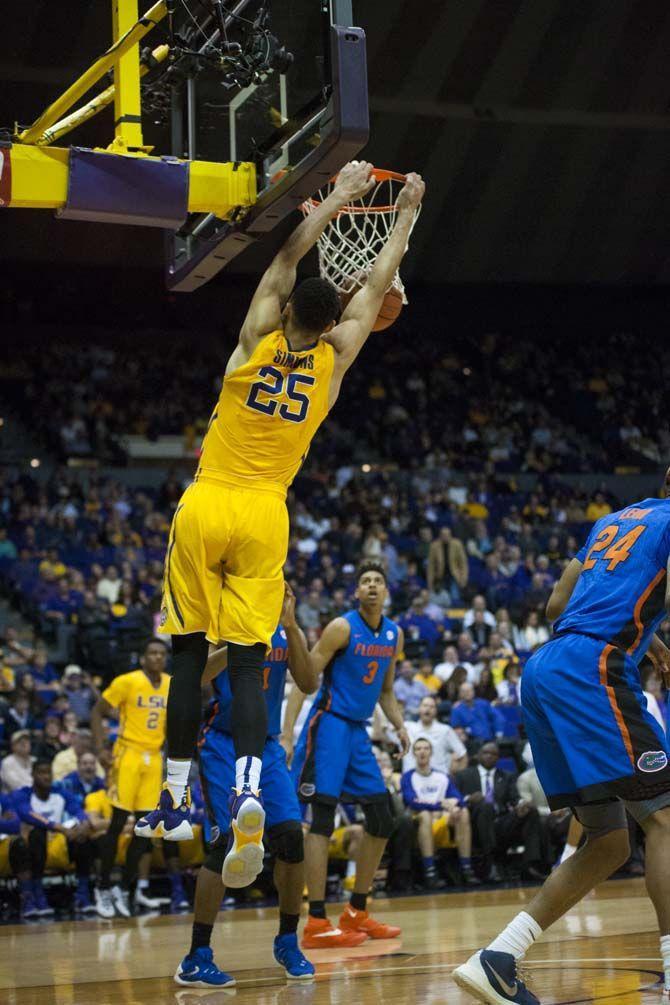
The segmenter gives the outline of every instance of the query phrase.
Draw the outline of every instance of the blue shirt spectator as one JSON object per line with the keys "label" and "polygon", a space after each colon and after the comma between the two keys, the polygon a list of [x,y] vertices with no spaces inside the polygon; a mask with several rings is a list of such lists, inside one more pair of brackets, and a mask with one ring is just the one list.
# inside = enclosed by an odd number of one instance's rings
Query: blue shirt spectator
{"label": "blue shirt spectator", "polygon": [[404,705],[405,717],[410,719],[417,717],[420,703],[423,698],[431,693],[425,685],[419,681],[414,680],[415,668],[411,660],[403,660],[398,668],[398,676],[394,683],[394,691],[396,699]]}
{"label": "blue shirt spectator", "polygon": [[413,644],[422,643],[421,648],[422,653],[431,653],[442,637],[441,627],[425,613],[425,601],[420,597],[416,597],[413,601],[410,609],[398,619],[398,624],[404,631],[406,644]]}
{"label": "blue shirt spectator", "polygon": [[451,724],[454,729],[462,729],[471,737],[482,742],[493,740],[502,732],[502,726],[494,708],[490,702],[481,698],[476,698],[473,685],[465,681],[459,689],[459,701],[452,710],[451,717]]}
{"label": "blue shirt spectator", "polygon": [[80,754],[77,770],[69,773],[57,784],[62,791],[75,797],[82,808],[87,795],[105,788],[105,780],[97,775],[97,763],[95,755],[90,752]]}
{"label": "blue shirt spectator", "polygon": [[87,678],[80,667],[76,664],[70,664],[64,669],[63,680],[63,694],[67,698],[70,709],[76,713],[79,723],[85,724],[90,722],[91,711],[99,696],[96,690],[87,683]]}

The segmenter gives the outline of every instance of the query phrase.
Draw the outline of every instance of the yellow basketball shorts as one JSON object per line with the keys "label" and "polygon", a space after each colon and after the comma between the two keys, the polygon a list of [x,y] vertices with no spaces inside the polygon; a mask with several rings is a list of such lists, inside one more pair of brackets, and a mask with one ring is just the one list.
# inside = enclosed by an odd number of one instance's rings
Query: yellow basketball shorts
{"label": "yellow basketball shorts", "polygon": [[176,635],[205,632],[211,642],[227,641],[245,645],[261,642],[269,646],[280,617],[284,594],[283,568],[288,550],[289,523],[285,500],[273,492],[233,487],[202,476],[186,489],[173,518],[165,564],[161,624],[164,631]]}
{"label": "yellow basketball shorts", "polygon": [[149,810],[157,804],[161,790],[163,778],[163,759],[160,751],[145,751],[117,739],[113,753],[113,760],[109,777],[108,797],[112,805],[129,812]]}
{"label": "yellow basketball shorts", "polygon": [[450,824],[448,815],[446,814],[433,821],[432,828],[434,839],[436,849],[445,849],[454,846],[453,829]]}
{"label": "yellow basketball shorts", "polygon": [[59,832],[50,832],[47,836],[47,856],[45,868],[50,871],[59,872],[69,871],[73,867],[69,855],[69,850],[66,835]]}

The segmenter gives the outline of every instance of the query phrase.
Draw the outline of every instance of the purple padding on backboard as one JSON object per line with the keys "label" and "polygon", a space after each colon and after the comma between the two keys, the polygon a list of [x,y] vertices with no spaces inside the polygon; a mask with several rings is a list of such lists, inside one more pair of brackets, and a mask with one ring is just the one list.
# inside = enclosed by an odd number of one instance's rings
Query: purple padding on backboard
{"label": "purple padding on backboard", "polygon": [[176,230],[183,224],[187,216],[188,194],[188,164],[172,160],[158,160],[97,152],[83,148],[72,148],[70,153],[67,203],[57,214],[60,218],[149,226]]}

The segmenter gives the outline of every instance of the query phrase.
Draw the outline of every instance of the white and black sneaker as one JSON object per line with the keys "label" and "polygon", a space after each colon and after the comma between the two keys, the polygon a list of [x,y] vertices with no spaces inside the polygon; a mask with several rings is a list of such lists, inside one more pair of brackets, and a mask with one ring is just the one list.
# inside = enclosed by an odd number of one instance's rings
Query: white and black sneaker
{"label": "white and black sneaker", "polygon": [[117,914],[125,918],[131,918],[131,912],[129,902],[129,893],[116,885],[111,888],[111,897],[114,908]]}
{"label": "white and black sneaker", "polygon": [[94,892],[95,908],[99,917],[106,919],[112,919],[115,915],[115,909],[110,888],[96,888]]}

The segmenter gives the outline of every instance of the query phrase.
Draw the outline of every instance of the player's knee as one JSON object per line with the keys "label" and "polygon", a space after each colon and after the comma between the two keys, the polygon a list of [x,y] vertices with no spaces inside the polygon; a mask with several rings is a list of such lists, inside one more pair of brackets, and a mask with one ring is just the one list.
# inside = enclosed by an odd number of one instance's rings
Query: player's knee
{"label": "player's knee", "polygon": [[220,874],[222,873],[224,861],[226,853],[226,842],[218,842],[211,846],[203,863],[204,867],[212,872]]}
{"label": "player's knee", "polygon": [[363,808],[365,817],[365,830],[368,835],[375,838],[388,839],[393,831],[394,825],[394,820],[388,800],[384,799],[383,801],[365,804]]}
{"label": "player's knee", "polygon": [[242,680],[249,679],[260,682],[262,669],[267,648],[263,643],[257,643],[251,646],[241,645],[237,643],[228,643],[228,669],[232,691],[234,692],[238,683]]}
{"label": "player's knee", "polygon": [[312,804],[312,819],[310,829],[311,834],[330,838],[334,830],[335,816],[335,806],[317,801]]}
{"label": "player's knee", "polygon": [[612,865],[613,869],[617,868],[626,861],[630,853],[629,835],[625,811],[621,802],[586,806],[575,808],[575,815],[584,828],[587,846],[592,846],[597,842],[598,854],[605,857]]}
{"label": "player's knee", "polygon": [[304,861],[304,842],[302,826],[299,821],[288,821],[268,830],[269,847],[272,854],[281,861],[288,864],[298,864]]}

